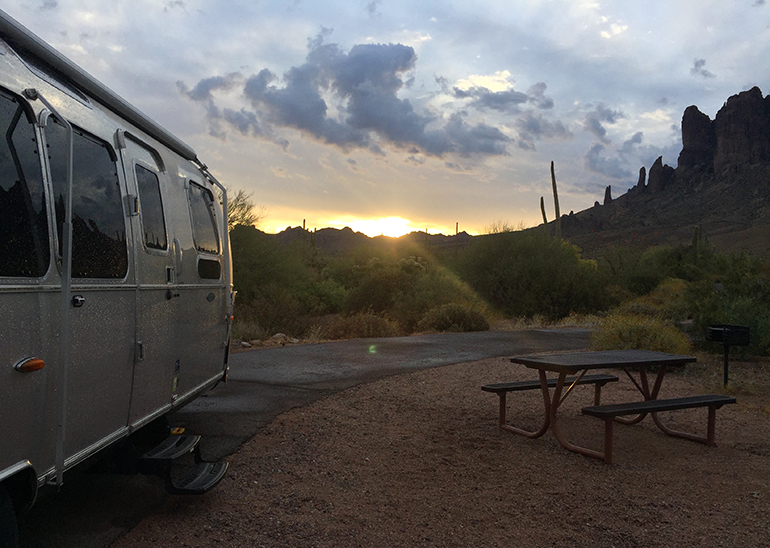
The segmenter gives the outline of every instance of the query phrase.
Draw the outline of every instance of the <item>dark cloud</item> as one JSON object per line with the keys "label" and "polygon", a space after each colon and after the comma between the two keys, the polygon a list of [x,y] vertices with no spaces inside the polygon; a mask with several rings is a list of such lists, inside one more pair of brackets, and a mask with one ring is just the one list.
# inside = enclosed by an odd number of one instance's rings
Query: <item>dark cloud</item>
{"label": "dark cloud", "polygon": [[603,157],[602,153],[606,148],[600,143],[595,143],[589,150],[584,157],[584,165],[588,170],[601,175],[615,179],[621,179],[631,177],[631,172],[622,167],[621,161],[618,157],[608,158]]}
{"label": "dark cloud", "polygon": [[[324,44],[324,38],[331,30],[322,28],[318,36],[308,42],[309,52],[305,63],[291,68],[281,77],[266,69],[247,78],[238,73],[203,79],[190,89],[182,82],[178,83],[179,91],[191,99],[206,105],[213,133],[221,137],[224,126],[230,126],[242,134],[269,138],[278,143],[274,130],[278,127],[293,128],[320,141],[343,149],[366,148],[377,154],[385,154],[376,140],[384,140],[400,147],[439,157],[449,153],[465,156],[476,154],[497,155],[506,154],[506,144],[512,140],[497,128],[482,123],[470,124],[458,113],[445,122],[435,115],[416,110],[410,101],[398,97],[398,92],[412,80],[406,77],[415,67],[417,57],[413,48],[399,44],[358,44],[345,53],[335,44]],[[218,108],[214,92],[228,92],[242,88],[242,94],[249,102],[250,109],[231,110]],[[480,93],[476,99],[504,109],[506,103],[523,103],[529,100],[527,95],[514,92],[507,95]],[[534,96],[538,102],[543,103],[544,85],[535,88]]]}
{"label": "dark cloud", "polygon": [[186,3],[181,0],[173,0],[166,2],[164,8],[164,12],[168,12],[171,9],[177,9],[186,10]]}
{"label": "dark cloud", "polygon": [[621,111],[614,111],[606,107],[601,103],[592,111],[587,113],[584,122],[584,129],[588,131],[598,138],[603,143],[607,144],[609,141],[606,137],[607,132],[603,123],[615,124],[619,119],[626,117]]}
{"label": "dark cloud", "polygon": [[366,9],[367,13],[371,16],[375,16],[380,15],[378,9],[382,2],[382,0],[370,0],[366,5]]}
{"label": "dark cloud", "polygon": [[[547,84],[540,82],[531,87],[526,93],[510,90],[495,92],[483,87],[472,87],[468,89],[453,88],[452,93],[457,99],[473,99],[467,106],[482,110],[490,109],[505,113],[520,113],[520,105],[530,103],[540,109],[551,109],[554,105],[553,100],[545,95]],[[437,83],[444,89],[448,88],[445,79],[436,78]]]}
{"label": "dark cloud", "polygon": [[535,150],[535,141],[544,139],[567,140],[571,139],[573,135],[567,127],[559,120],[552,122],[548,120],[541,114],[536,115],[531,111],[527,111],[515,121],[514,125],[518,132],[518,146],[523,149],[530,150]]}
{"label": "dark cloud", "polygon": [[506,153],[505,145],[511,140],[497,128],[483,124],[478,124],[474,126],[470,126],[463,120],[461,115],[457,113],[452,115],[449,122],[446,127],[446,131],[452,140],[459,148],[458,152],[465,157],[474,154],[501,155]]}
{"label": "dark cloud", "polygon": [[529,99],[526,94],[512,90],[493,92],[486,88],[482,87],[474,87],[464,90],[454,87],[454,96],[459,99],[464,99],[468,98],[472,99],[470,106],[481,110],[490,109],[496,110],[502,112],[519,112],[519,105],[526,103]]}
{"label": "dark cloud", "polygon": [[629,153],[633,151],[635,145],[640,145],[643,140],[643,132],[637,132],[629,139],[624,142],[619,152],[625,153]]}
{"label": "dark cloud", "polygon": [[529,102],[534,104],[538,108],[544,110],[554,108],[554,101],[549,97],[545,96],[545,91],[548,87],[543,81],[531,86],[527,93]]}
{"label": "dark cloud", "polygon": [[232,73],[226,76],[218,76],[207,78],[201,81],[191,90],[181,81],[176,83],[181,92],[186,95],[191,99],[195,101],[204,101],[209,102],[213,101],[212,91],[221,90],[228,91],[237,85],[242,79],[238,73]]}
{"label": "dark cloud", "polygon": [[706,63],[706,59],[695,59],[693,65],[690,71],[690,75],[700,76],[706,78],[714,78],[715,74],[712,73],[704,68]]}

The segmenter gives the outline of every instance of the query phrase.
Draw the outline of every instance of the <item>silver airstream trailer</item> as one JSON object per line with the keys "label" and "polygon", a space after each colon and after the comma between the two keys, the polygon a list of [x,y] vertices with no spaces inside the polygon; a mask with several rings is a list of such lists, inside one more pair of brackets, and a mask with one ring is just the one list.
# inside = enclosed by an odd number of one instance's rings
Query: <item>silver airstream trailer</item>
{"label": "silver airstream trailer", "polygon": [[[29,507],[44,484],[61,485],[66,471],[187,403],[225,378],[233,296],[228,238],[226,192],[188,146],[149,119],[0,10],[0,268],[0,536],[13,519],[8,509]],[[178,492],[202,492],[215,485],[225,472],[225,464],[200,462],[182,482],[170,486]],[[147,458],[162,461],[196,446],[194,436],[173,436]]]}

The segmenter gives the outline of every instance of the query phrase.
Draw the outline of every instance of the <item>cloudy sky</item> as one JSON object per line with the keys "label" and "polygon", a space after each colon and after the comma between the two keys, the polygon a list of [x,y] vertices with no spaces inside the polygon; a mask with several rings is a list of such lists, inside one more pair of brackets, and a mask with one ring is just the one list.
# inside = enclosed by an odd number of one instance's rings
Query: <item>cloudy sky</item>
{"label": "cloudy sky", "polygon": [[548,218],[553,218],[549,164],[555,161],[562,213],[583,210],[602,200],[607,184],[616,198],[637,182],[640,166],[650,167],[658,156],[675,168],[681,145],[680,123],[683,110],[693,103],[712,118],[729,96],[756,85],[770,93],[767,55],[770,51],[770,6],[763,0],[560,1],[470,0],[455,1],[343,0],[3,0],[2,9],[193,147],[218,178],[232,188],[246,190],[268,213],[262,227],[273,232],[304,223],[310,228],[350,226],[371,235],[416,230],[453,234],[456,228],[477,234],[494,225],[532,226],[540,222],[539,198],[545,195]]}

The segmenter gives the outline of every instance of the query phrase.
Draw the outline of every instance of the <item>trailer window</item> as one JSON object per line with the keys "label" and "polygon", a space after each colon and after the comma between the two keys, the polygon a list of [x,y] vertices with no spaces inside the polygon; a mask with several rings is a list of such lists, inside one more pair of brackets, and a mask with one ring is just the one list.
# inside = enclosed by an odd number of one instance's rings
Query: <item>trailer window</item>
{"label": "trailer window", "polygon": [[0,140],[0,276],[17,277],[41,277],[47,272],[50,261],[50,252],[47,215],[41,167],[38,154],[37,141],[31,121],[21,101],[0,92],[0,129],[2,133]]}
{"label": "trailer window", "polygon": [[[125,224],[115,156],[108,145],[76,129],[74,133],[73,194],[73,235],[72,276],[79,278],[121,278],[126,275],[128,262]],[[61,254],[63,224],[67,181],[67,130],[56,121],[48,124],[46,135],[55,201],[55,208],[59,238],[59,251]]]}
{"label": "trailer window", "polygon": [[168,247],[159,180],[155,173],[137,164],[135,170],[141,209],[140,207],[145,246],[151,249],[166,250]]}
{"label": "trailer window", "polygon": [[192,219],[193,233],[196,249],[201,252],[216,254],[219,252],[219,242],[215,216],[214,211],[214,201],[213,196],[210,191],[196,184],[193,183],[189,185],[189,190],[188,194]]}

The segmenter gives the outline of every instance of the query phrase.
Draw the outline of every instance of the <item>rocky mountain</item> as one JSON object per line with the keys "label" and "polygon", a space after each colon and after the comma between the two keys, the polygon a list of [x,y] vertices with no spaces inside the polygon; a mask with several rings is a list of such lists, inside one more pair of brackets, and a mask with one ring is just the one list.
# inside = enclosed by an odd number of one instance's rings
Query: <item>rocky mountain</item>
{"label": "rocky mountain", "polygon": [[717,249],[724,251],[748,251],[759,254],[770,253],[770,96],[764,98],[758,86],[729,98],[713,120],[693,105],[684,110],[682,121],[682,148],[676,168],[664,165],[659,157],[647,172],[642,166],[638,184],[619,197],[612,199],[609,186],[603,203],[583,211],[562,216],[562,234],[590,254],[598,248],[613,244],[643,246],[691,242],[696,227]]}
{"label": "rocky mountain", "polygon": [[[620,245],[644,248],[664,244],[675,245],[691,242],[695,231],[721,251],[747,251],[757,254],[770,254],[770,96],[764,97],[758,86],[730,97],[712,120],[694,105],[685,109],[681,123],[683,147],[676,168],[663,164],[661,156],[648,169],[641,167],[637,184],[619,197],[613,198],[610,186],[606,188],[603,202],[583,211],[562,216],[562,235],[581,247],[587,256],[597,255],[607,246]],[[363,245],[388,244],[397,239],[383,236],[372,238],[348,228],[340,229],[325,228],[311,232],[296,226],[273,236],[282,242],[304,240],[325,251],[340,252],[350,251]],[[474,238],[463,231],[455,236],[414,232],[400,238],[398,242],[411,241],[437,248],[463,247]],[[542,225],[529,230],[543,230]]]}
{"label": "rocky mountain", "polygon": [[273,236],[281,243],[288,243],[296,241],[305,241],[319,249],[331,253],[348,252],[363,246],[381,245],[388,246],[397,241],[399,244],[412,243],[422,244],[435,249],[443,249],[467,245],[473,237],[464,231],[452,236],[448,236],[441,234],[427,234],[423,232],[415,232],[396,238],[384,236],[379,236],[372,238],[360,232],[356,232],[348,227],[342,229],[326,228],[309,231],[300,227],[289,227],[280,233]]}

